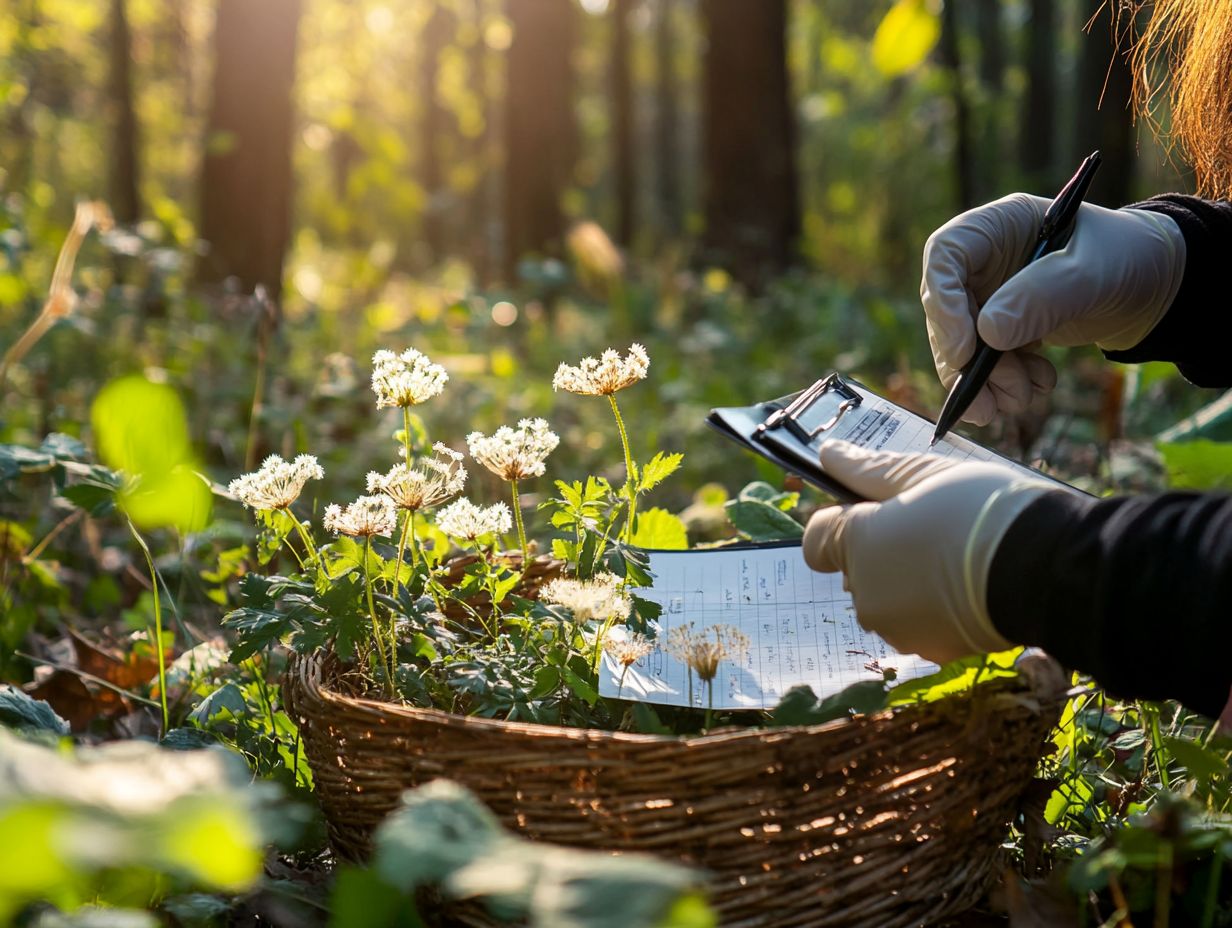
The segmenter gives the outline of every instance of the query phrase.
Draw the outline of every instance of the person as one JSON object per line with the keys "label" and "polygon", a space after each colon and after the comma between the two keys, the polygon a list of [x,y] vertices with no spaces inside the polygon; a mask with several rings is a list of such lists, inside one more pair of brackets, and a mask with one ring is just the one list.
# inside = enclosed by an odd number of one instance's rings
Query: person
{"label": "person", "polygon": [[[992,464],[956,463],[933,456],[871,452],[833,441],[821,449],[822,468],[872,502],[820,510],[809,521],[803,543],[806,562],[817,571],[842,571],[860,622],[894,646],[939,661],[1020,644],[1039,646],[1123,698],[1173,699],[1212,718],[1232,707],[1232,497],[1217,493],[1177,492],[1096,500]],[[1056,383],[1056,370],[1037,350],[1042,340],[1063,345],[1096,344],[1113,362],[1170,361],[1193,383],[1209,387],[1232,387],[1232,323],[1226,274],[1232,257],[1232,202],[1169,194],[1115,210],[1084,203],[1068,246],[1018,271],[1049,201],[1019,193],[964,213],[935,231],[925,246],[921,295],[938,375],[947,387],[974,351],[976,333],[1005,354],[965,418],[979,425],[1021,410]],[[1161,51],[1170,65],[1173,132],[1196,170],[1203,194],[1226,198],[1232,190],[1232,4],[1222,0],[1156,0],[1149,26],[1134,54],[1140,99],[1155,96],[1147,82]]]}

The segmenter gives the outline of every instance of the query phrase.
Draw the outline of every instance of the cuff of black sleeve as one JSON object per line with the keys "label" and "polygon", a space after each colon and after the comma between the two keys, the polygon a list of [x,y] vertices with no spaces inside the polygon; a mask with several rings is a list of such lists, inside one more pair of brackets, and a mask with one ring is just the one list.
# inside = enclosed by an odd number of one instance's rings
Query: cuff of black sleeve
{"label": "cuff of black sleeve", "polygon": [[[1065,618],[1071,615],[1090,615],[1094,609],[1092,578],[1094,565],[1068,563],[1059,573],[1055,562],[1058,552],[1072,549],[1065,539],[1097,500],[1068,493],[1046,493],[1027,506],[1006,531],[994,555],[988,580],[987,595],[989,614],[996,630],[1009,640],[1021,644],[1038,646],[1055,655],[1058,635],[1075,635],[1075,630]],[[1054,629],[1054,618],[1061,627]]]}
{"label": "cuff of black sleeve", "polygon": [[[1232,245],[1232,204],[1176,194],[1167,194],[1126,207],[1168,215],[1178,224],[1186,244],[1186,267],[1180,288],[1171,306],[1157,325],[1138,345],[1124,351],[1106,351],[1104,356],[1113,361],[1131,363],[1158,360],[1173,362],[1187,379],[1196,385],[1213,387],[1230,385],[1226,353],[1227,337],[1232,334],[1232,316],[1225,311],[1227,256]],[[1218,345],[1219,357],[1210,356],[1211,345]]]}

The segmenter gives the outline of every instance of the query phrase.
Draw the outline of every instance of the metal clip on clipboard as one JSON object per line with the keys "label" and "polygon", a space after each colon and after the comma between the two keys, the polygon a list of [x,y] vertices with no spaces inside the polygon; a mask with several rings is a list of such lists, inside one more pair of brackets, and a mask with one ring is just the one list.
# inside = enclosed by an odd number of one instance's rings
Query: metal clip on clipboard
{"label": "metal clip on clipboard", "polygon": [[785,427],[804,444],[810,445],[817,436],[833,428],[847,412],[859,406],[863,398],[845,382],[838,373],[834,373],[816,382],[796,396],[789,404],[774,411],[756,430],[758,437],[768,430]]}

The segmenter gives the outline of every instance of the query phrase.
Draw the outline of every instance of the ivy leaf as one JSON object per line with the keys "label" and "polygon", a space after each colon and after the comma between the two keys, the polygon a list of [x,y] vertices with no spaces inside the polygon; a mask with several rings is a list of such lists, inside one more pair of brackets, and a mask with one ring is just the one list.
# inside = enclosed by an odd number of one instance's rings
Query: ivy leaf
{"label": "ivy leaf", "polygon": [[207,727],[210,721],[224,712],[229,712],[235,717],[247,714],[248,707],[241,690],[235,683],[226,683],[205,697],[202,701],[188,716],[189,721],[200,727]]}
{"label": "ivy leaf", "polygon": [[803,526],[790,516],[773,505],[764,502],[751,500],[735,500],[725,504],[726,513],[733,526],[743,535],[753,542],[766,542],[801,539],[803,535]]}
{"label": "ivy leaf", "polygon": [[645,549],[676,550],[684,550],[688,548],[687,529],[682,519],[661,508],[655,507],[637,514],[635,531],[630,542],[633,546]]}
{"label": "ivy leaf", "polygon": [[666,454],[659,451],[642,469],[639,490],[643,492],[648,491],[679,469],[683,459],[683,453]]}

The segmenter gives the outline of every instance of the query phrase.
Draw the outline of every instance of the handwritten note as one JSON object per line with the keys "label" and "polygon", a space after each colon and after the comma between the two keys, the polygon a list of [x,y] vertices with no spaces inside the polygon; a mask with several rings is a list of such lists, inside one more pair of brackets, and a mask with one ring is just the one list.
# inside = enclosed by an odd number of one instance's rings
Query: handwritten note
{"label": "handwritten note", "polygon": [[838,692],[854,682],[879,679],[883,668],[893,667],[901,680],[933,672],[937,666],[916,656],[899,654],[877,636],[864,630],[856,620],[850,595],[842,589],[842,575],[817,573],[805,565],[799,545],[650,553],[650,568],[656,579],[652,588],[637,590],[638,595],[662,606],[655,650],[625,670],[605,654],[599,688],[603,695],[669,705],[707,707],[712,695],[707,686],[690,673],[686,665],[667,654],[663,647],[672,628],[692,622],[696,632],[718,624],[735,626],[749,638],[750,648],[737,660],[724,660],[713,682],[713,708],[726,710],[772,708],[793,685],[808,684],[820,698]]}

